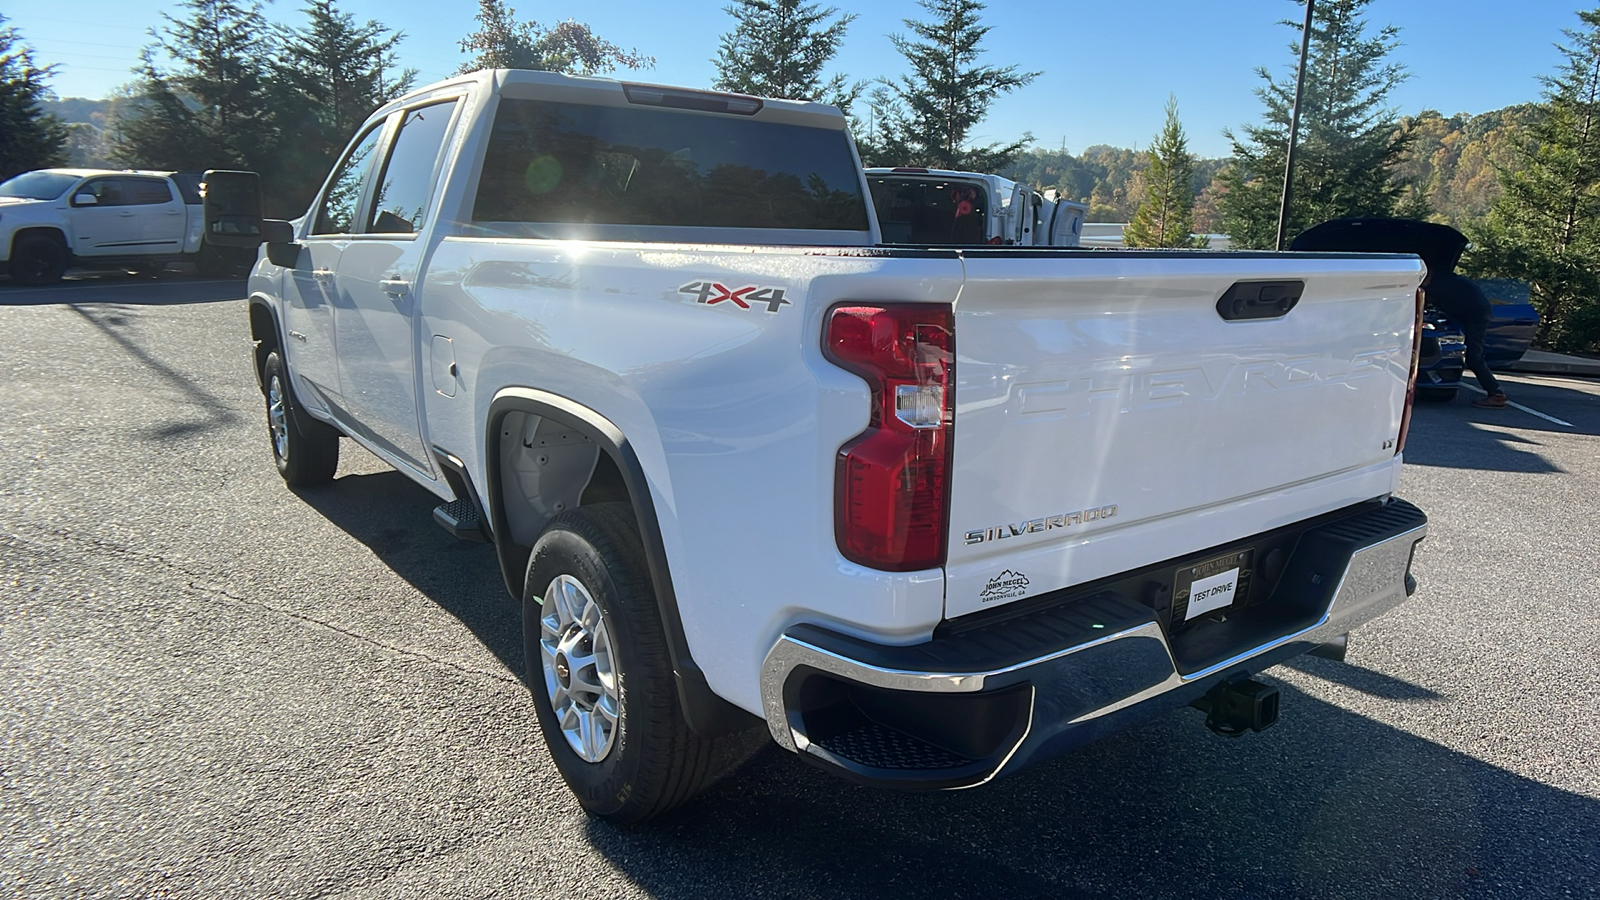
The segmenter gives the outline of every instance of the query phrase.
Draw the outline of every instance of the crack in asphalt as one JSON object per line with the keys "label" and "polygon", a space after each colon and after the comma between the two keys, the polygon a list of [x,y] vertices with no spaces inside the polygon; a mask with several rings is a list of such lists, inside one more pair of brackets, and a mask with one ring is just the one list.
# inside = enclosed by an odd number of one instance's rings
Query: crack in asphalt
{"label": "crack in asphalt", "polygon": [[[396,655],[416,659],[466,675],[488,678],[500,682],[520,685],[522,680],[512,675],[465,666],[409,648],[392,644],[315,617],[236,594],[209,581],[213,576],[192,571],[160,555],[134,549],[95,538],[89,538],[59,530],[40,528],[38,532],[78,545],[101,551],[108,551],[159,565],[184,577],[186,585],[194,590],[218,596],[238,604],[251,607],[334,632]],[[12,532],[0,533],[0,546],[19,544],[47,552],[50,548],[45,544]]]}

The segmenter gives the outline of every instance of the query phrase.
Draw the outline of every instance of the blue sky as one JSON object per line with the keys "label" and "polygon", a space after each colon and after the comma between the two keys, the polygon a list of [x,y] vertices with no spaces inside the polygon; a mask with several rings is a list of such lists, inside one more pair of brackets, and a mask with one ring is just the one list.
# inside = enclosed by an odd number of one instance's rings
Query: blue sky
{"label": "blue sky", "polygon": [[[985,63],[1043,71],[1034,83],[997,102],[979,129],[983,140],[1008,140],[1031,131],[1039,145],[1080,151],[1088,145],[1146,146],[1161,126],[1167,94],[1176,93],[1192,150],[1209,157],[1228,153],[1221,129],[1256,120],[1260,109],[1253,70],[1262,64],[1280,72],[1292,66],[1296,30],[1275,23],[1303,15],[1295,0],[1118,0],[990,0]],[[1376,0],[1367,9],[1371,26],[1393,24],[1401,28],[1399,56],[1413,76],[1393,97],[1400,111],[1481,112],[1539,97],[1539,77],[1558,66],[1561,29],[1577,25],[1574,0]],[[130,78],[139,50],[169,4],[152,0],[76,0],[36,3],[3,11],[43,62],[61,63],[51,85],[62,96],[100,97]],[[570,18],[588,22],[603,38],[657,57],[656,68],[638,78],[670,84],[705,87],[713,78],[718,37],[731,23],[723,0],[616,0],[594,4],[508,0],[521,17],[548,23]],[[447,76],[464,60],[456,42],[473,28],[477,0],[343,0],[341,6],[362,20],[374,18],[408,35],[400,48],[402,64],[419,69],[421,83]],[[834,65],[854,78],[898,75],[903,68],[886,35],[904,31],[902,20],[922,12],[913,0],[875,0],[855,7],[859,14]],[[304,19],[298,0],[276,0],[264,9],[269,19],[297,24]]]}

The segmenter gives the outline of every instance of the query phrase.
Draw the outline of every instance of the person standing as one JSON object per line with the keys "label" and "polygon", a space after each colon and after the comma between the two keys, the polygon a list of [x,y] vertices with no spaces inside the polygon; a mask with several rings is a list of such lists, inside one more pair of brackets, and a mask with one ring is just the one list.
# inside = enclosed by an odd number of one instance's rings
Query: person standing
{"label": "person standing", "polygon": [[1484,358],[1486,332],[1492,313],[1490,301],[1476,284],[1454,272],[1452,266],[1436,276],[1431,270],[1422,284],[1428,304],[1447,316],[1461,327],[1464,333],[1466,366],[1473,372],[1487,396],[1474,402],[1473,406],[1483,408],[1505,408],[1508,399]]}

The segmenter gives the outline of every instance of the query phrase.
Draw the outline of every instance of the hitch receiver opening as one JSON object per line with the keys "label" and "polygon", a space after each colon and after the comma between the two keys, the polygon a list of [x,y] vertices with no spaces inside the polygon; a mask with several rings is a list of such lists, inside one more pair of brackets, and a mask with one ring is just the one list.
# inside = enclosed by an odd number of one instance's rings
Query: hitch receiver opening
{"label": "hitch receiver opening", "polygon": [[1206,726],[1216,734],[1236,738],[1247,731],[1259,732],[1274,724],[1278,718],[1280,694],[1277,688],[1259,683],[1244,675],[1220,683],[1190,705],[1206,713]]}

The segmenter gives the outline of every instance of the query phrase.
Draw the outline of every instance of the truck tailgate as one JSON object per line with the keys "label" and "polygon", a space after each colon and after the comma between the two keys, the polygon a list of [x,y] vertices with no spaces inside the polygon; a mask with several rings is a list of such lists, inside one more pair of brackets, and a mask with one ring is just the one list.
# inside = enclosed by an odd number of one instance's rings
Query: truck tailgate
{"label": "truck tailgate", "polygon": [[[998,253],[966,253],[965,282],[955,308],[957,377],[946,614],[952,618],[1219,545],[1391,492],[1399,472],[1394,444],[1402,419],[1421,262],[1412,256],[1191,253]],[[1224,320],[1217,303],[1232,285],[1251,281],[1303,282],[1303,297],[1288,313],[1272,318]]]}

